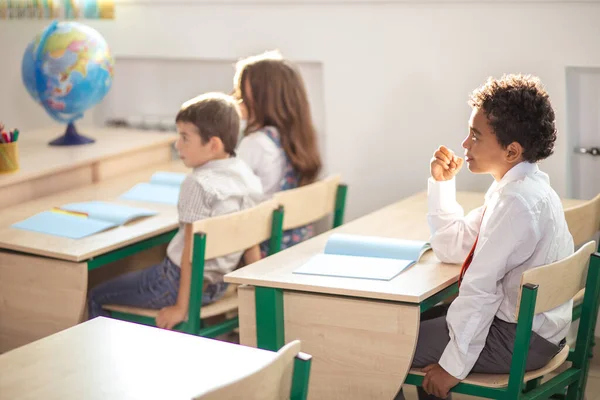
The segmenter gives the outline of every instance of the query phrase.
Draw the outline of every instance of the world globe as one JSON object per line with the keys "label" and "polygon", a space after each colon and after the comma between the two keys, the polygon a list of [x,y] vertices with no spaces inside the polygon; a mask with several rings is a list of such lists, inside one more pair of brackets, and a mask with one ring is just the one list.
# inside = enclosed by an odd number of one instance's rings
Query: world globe
{"label": "world globe", "polygon": [[93,143],[93,139],[78,134],[74,122],[83,117],[84,112],[100,102],[108,92],[112,84],[114,60],[104,39],[96,30],[77,22],[62,22],[54,21],[27,46],[22,61],[22,80],[28,92],[36,102],[43,106],[47,113],[58,122],[67,124],[67,129],[64,135],[49,143],[53,145],[71,145]]}

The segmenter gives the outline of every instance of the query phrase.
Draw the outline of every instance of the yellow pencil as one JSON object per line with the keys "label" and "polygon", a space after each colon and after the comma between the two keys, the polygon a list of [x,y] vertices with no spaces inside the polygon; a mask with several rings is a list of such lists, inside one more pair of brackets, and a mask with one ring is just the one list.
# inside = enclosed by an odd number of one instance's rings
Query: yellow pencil
{"label": "yellow pencil", "polygon": [[64,210],[58,207],[53,207],[51,211],[57,213],[83,218],[87,218],[89,214],[85,213],[72,211]]}

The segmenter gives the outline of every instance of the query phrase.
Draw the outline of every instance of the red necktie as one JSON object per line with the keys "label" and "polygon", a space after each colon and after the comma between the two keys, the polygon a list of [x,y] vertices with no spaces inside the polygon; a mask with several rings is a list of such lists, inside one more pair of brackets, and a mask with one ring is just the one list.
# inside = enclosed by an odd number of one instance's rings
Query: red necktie
{"label": "red necktie", "polygon": [[[478,242],[479,232],[472,247],[468,255],[463,263],[461,267],[458,283],[459,287],[461,283],[465,274],[471,263],[473,259],[474,253],[475,250]],[[485,214],[485,207],[484,209],[480,223],[480,228],[481,226],[481,222],[483,221],[483,217]]]}

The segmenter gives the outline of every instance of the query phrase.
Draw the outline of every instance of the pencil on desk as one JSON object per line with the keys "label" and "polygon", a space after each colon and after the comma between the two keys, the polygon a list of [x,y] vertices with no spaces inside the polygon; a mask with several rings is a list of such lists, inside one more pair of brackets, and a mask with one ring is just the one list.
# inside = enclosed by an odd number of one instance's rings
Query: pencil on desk
{"label": "pencil on desk", "polygon": [[62,214],[69,215],[77,217],[85,218],[89,217],[87,213],[72,211],[64,210],[59,207],[54,207],[50,210],[53,212]]}

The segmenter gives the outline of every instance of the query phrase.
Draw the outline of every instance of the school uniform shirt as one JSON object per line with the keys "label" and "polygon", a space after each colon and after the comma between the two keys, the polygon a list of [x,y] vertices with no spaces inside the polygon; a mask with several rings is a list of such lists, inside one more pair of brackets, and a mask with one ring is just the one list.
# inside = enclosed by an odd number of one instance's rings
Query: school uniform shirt
{"label": "school uniform shirt", "polygon": [[[566,223],[560,198],[550,185],[548,176],[539,170],[537,164],[523,162],[510,169],[501,180],[492,184],[485,196],[485,205],[464,216],[464,211],[456,201],[455,180],[440,182],[429,179],[428,190],[428,220],[432,234],[431,245],[437,257],[445,263],[463,263],[479,234],[474,256],[460,286],[458,297],[452,303],[447,314],[450,341],[439,361],[441,367],[455,377],[462,380],[469,374],[484,346],[494,316],[509,323],[516,323],[516,312],[522,272],[532,268],[561,260],[574,253],[573,240]],[[570,326],[572,311],[572,300],[552,310],[534,316],[533,331],[556,345],[566,336]]]}
{"label": "school uniform shirt", "polygon": [[[231,157],[226,159],[214,160],[194,169],[185,179],[181,186],[177,208],[180,227],[177,233],[170,243],[167,249],[167,255],[171,261],[177,265],[181,266],[184,243],[184,224],[191,223],[207,218],[240,211],[252,207],[260,202],[262,195],[262,186],[260,181],[243,161],[235,157]],[[238,264],[243,252],[240,251],[229,255],[212,259],[205,261],[204,278],[207,283],[217,283],[223,281],[223,275],[233,271]]]}
{"label": "school uniform shirt", "polygon": [[281,182],[285,178],[286,164],[286,156],[284,150],[276,145],[263,130],[259,130],[244,137],[241,141],[237,151],[240,158],[245,161],[254,173],[260,179],[263,186],[263,190],[266,197],[270,197],[275,193],[281,191]]}

